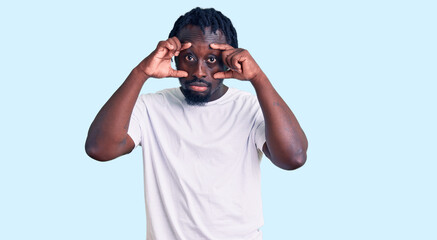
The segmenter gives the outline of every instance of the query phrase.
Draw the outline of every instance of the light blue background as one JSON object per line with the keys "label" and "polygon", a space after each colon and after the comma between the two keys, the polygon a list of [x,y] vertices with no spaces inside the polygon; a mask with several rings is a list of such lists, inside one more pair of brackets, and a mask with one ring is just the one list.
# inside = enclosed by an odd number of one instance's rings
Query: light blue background
{"label": "light blue background", "polygon": [[[437,14],[436,1],[271,1],[155,1],[44,1],[1,1],[0,10],[1,146],[0,185],[0,239],[144,239],[146,230],[141,153],[139,147],[130,155],[105,163],[93,161],[84,153],[84,143],[89,125],[97,112],[135,66],[154,49],[159,40],[165,40],[176,18],[196,6],[216,8],[232,19],[239,35],[240,46],[249,50],[297,116],[309,140],[308,162],[302,169],[289,172],[281,170],[264,158],[262,164],[262,184],[265,224],[262,229],[265,240],[278,239],[437,239],[436,146]],[[142,92],[151,92],[179,85],[176,79],[154,79],[147,82]],[[250,84],[228,79],[228,85],[253,92]]]}

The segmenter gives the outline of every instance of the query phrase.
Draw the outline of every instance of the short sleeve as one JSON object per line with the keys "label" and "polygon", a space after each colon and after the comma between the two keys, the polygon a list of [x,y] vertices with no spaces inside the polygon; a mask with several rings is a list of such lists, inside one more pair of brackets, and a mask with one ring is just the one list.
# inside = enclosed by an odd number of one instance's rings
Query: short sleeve
{"label": "short sleeve", "polygon": [[135,144],[135,147],[139,145],[141,145],[141,126],[142,112],[143,114],[142,108],[144,108],[143,100],[142,102],[141,100],[141,96],[137,101],[134,107],[133,111],[131,115],[128,131],[128,135],[131,137]]}
{"label": "short sleeve", "polygon": [[261,109],[259,109],[256,115],[255,126],[254,138],[256,146],[258,150],[262,151],[263,146],[266,141],[265,132],[265,124],[263,115]]}

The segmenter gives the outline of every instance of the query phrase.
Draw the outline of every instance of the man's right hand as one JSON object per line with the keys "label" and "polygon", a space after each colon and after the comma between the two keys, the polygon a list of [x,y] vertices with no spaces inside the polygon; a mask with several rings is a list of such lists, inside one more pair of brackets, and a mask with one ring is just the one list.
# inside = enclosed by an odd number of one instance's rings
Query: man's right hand
{"label": "man's right hand", "polygon": [[156,49],[137,66],[137,68],[145,73],[149,77],[159,78],[172,77],[180,78],[181,77],[187,77],[188,73],[180,70],[176,70],[171,67],[171,58],[174,56],[178,56],[180,52],[191,47],[191,43],[186,43],[182,44],[177,37],[173,37],[163,41],[159,42]]}
{"label": "man's right hand", "polygon": [[149,77],[159,78],[170,77],[187,77],[188,73],[184,71],[177,71],[171,67],[171,57],[179,55],[180,51],[187,49],[191,46],[191,42],[182,44],[175,36],[165,41],[161,41],[155,50],[138,65],[131,73],[119,88],[106,103],[99,112],[90,127],[85,146],[87,154],[94,159],[101,161],[107,161],[128,153],[133,150],[135,144],[127,132],[133,108],[143,85],[145,79]]}

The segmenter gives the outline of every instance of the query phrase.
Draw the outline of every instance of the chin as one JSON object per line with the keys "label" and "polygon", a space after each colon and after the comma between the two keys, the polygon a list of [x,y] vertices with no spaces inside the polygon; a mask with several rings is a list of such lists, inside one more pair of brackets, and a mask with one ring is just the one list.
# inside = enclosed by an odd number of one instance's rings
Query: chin
{"label": "chin", "polygon": [[181,88],[181,90],[184,96],[187,103],[187,104],[195,106],[202,106],[206,104],[210,100],[211,96],[211,90],[209,89],[204,93],[200,93],[187,89]]}

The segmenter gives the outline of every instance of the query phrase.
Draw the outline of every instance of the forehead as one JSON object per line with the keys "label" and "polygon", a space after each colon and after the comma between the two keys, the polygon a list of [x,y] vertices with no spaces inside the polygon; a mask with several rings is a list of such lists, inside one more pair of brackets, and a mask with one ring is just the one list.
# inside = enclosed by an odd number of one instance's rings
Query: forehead
{"label": "forehead", "polygon": [[184,42],[191,42],[192,46],[199,45],[204,45],[209,46],[209,44],[214,43],[227,43],[225,35],[223,34],[221,30],[217,30],[215,33],[211,31],[211,27],[206,27],[204,28],[205,32],[204,34],[199,26],[189,25],[188,25],[186,26],[180,30],[177,36],[179,40],[183,43]]}

